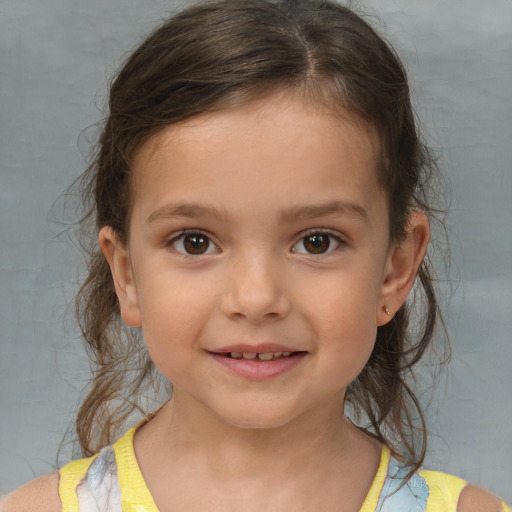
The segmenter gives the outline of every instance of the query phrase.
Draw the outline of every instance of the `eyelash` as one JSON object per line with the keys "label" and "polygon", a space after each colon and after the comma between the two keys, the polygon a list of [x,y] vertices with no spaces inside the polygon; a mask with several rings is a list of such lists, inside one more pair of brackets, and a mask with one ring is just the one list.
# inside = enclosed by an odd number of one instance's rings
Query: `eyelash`
{"label": "eyelash", "polygon": [[[339,250],[347,244],[341,237],[329,230],[323,229],[311,229],[302,234],[298,242],[292,247],[291,251],[298,254],[304,254],[316,257],[323,257]],[[327,237],[327,246],[324,251],[316,252],[309,251],[307,250],[301,251],[295,250],[299,244],[304,244],[307,239],[315,236],[322,237]],[[335,247],[331,246],[333,241],[335,242]],[[322,243],[322,239],[317,242]]]}
{"label": "eyelash", "polygon": [[[338,250],[347,243],[330,230],[315,229],[311,229],[301,234],[300,239],[292,247],[291,252],[298,254],[304,254],[316,257],[322,257]],[[198,230],[187,230],[181,232],[168,241],[166,245],[171,247],[177,253],[182,256],[204,256],[220,251],[219,247],[214,243],[209,235],[202,231]],[[194,253],[190,251],[191,246],[188,251],[185,245],[187,236],[199,238],[207,242],[204,252],[200,252]],[[306,249],[304,245],[309,236],[310,240],[314,237],[319,237],[316,241],[320,250],[316,252]],[[180,242],[184,245],[180,250],[175,246]],[[305,250],[297,250],[300,243]],[[332,241],[336,243],[332,247]],[[191,239],[190,244],[195,242]]]}
{"label": "eyelash", "polygon": [[[210,236],[204,232],[200,230],[185,230],[172,237],[166,244],[166,245],[170,247],[177,253],[182,256],[205,256],[213,253],[214,252],[220,252],[220,250],[216,244],[212,240]],[[187,236],[193,237],[194,236],[199,237],[207,241],[207,245],[204,252],[200,252],[195,254],[186,250],[185,246],[183,246],[183,250],[178,249],[176,246],[180,241],[185,245],[185,240]],[[214,249],[214,251],[210,251],[210,249]]]}

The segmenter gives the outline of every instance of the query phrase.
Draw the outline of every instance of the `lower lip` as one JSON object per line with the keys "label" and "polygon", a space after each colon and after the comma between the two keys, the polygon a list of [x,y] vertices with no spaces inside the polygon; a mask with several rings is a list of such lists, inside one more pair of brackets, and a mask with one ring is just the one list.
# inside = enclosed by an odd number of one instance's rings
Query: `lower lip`
{"label": "lower lip", "polygon": [[279,358],[274,360],[266,361],[247,360],[242,358],[233,358],[215,353],[209,353],[216,361],[236,374],[251,380],[262,380],[277,377],[286,373],[298,365],[306,355],[306,352],[298,352],[286,357]]}

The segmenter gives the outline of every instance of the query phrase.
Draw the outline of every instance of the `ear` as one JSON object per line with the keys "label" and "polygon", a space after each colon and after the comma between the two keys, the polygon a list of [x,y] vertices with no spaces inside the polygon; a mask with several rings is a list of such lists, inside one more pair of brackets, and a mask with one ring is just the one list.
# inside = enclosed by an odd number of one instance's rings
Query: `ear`
{"label": "ear", "polygon": [[99,233],[99,244],[102,252],[109,264],[116,292],[119,302],[121,315],[126,324],[132,327],[140,327],[142,322],[137,290],[131,265],[129,253],[124,244],[120,241],[113,228],[109,226],[104,226]]}
{"label": "ear", "polygon": [[413,286],[418,270],[424,259],[430,239],[430,228],[428,219],[425,213],[419,210],[415,210],[409,215],[405,238],[390,248],[386,263],[386,267],[380,292],[377,313],[377,325],[381,326],[389,322],[394,314],[402,305],[405,301]]}

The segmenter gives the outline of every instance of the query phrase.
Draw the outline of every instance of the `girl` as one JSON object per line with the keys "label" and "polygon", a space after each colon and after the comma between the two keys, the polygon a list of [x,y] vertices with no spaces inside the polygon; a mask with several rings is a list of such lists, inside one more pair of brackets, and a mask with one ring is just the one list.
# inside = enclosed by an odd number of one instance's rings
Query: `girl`
{"label": "girl", "polygon": [[[166,22],[133,53],[112,84],[108,115],[93,165],[84,176],[84,191],[92,207],[84,222],[94,219],[100,247],[91,249],[89,275],[76,301],[81,326],[97,371],[90,391],[78,414],[77,430],[84,457],[22,488],[6,499],[3,510],[72,511],[312,511],[488,511],[509,510],[499,499],[453,476],[419,469],[425,454],[426,431],[420,406],[410,386],[412,370],[432,343],[439,310],[426,257],[432,215],[428,191],[436,170],[433,159],[417,134],[405,73],[393,50],[357,15],[335,3],[314,1],[226,0],[192,7]],[[146,388],[160,379],[156,371],[173,385],[172,398],[111,446],[130,414],[139,407]]]}

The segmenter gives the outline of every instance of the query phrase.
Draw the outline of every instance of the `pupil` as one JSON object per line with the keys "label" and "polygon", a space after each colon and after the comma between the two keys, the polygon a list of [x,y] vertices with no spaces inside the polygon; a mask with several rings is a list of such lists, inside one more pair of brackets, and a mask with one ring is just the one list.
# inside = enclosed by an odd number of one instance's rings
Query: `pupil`
{"label": "pupil", "polygon": [[313,235],[309,236],[305,239],[305,246],[308,252],[317,254],[325,252],[329,248],[330,242],[329,237],[324,235],[318,234]]}
{"label": "pupil", "polygon": [[199,234],[195,234],[193,235],[187,235],[184,240],[184,246],[187,252],[191,254],[203,254],[208,249],[209,243],[209,239]]}

